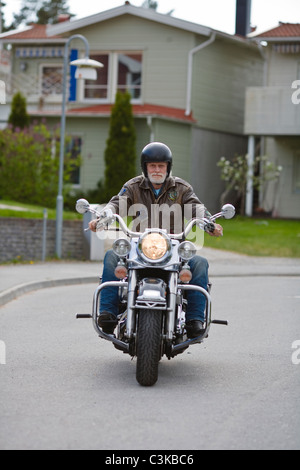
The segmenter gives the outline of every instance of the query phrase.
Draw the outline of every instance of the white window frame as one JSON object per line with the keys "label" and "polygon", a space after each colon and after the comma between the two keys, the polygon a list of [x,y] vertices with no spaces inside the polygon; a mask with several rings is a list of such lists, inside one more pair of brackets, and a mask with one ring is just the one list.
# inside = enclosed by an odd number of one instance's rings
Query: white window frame
{"label": "white window frame", "polygon": [[138,104],[142,103],[143,80],[143,63],[144,55],[143,51],[139,50],[127,50],[125,51],[118,51],[114,54],[116,55],[115,62],[115,74],[116,74],[114,82],[113,82],[115,87],[113,97],[115,97],[118,86],[117,79],[118,81],[118,58],[120,54],[124,55],[129,54],[139,54],[142,56],[141,67],[141,82],[140,97],[136,99],[132,98],[131,101],[132,104]]}
{"label": "white window frame", "polygon": [[[107,98],[85,98],[84,94],[85,92],[85,80],[77,80],[77,84],[78,96],[79,100],[85,103],[90,104],[109,104],[111,101],[111,82],[112,68],[111,51],[92,51],[90,53],[90,57],[97,55],[109,55],[108,70],[108,79],[107,94]],[[97,69],[97,73],[101,73],[101,68]],[[85,57],[82,54],[81,58]]]}
{"label": "white window frame", "polygon": [[[108,81],[108,87],[107,98],[103,99],[91,98],[84,98],[85,89],[85,85],[84,81],[80,80],[78,82],[78,97],[80,101],[89,104],[107,104],[114,103],[116,94],[118,87],[118,58],[120,54],[126,55],[127,54],[142,54],[141,69],[142,67],[141,78],[143,75],[143,66],[144,52],[141,50],[126,50],[124,51],[119,50],[115,51],[92,51],[90,54],[91,58],[94,55],[102,55],[109,54]],[[142,83],[141,88],[140,97],[137,99],[133,99],[130,101],[134,104],[138,104],[142,103],[143,83],[143,78],[142,77],[141,83]],[[97,73],[101,73],[101,69],[99,69]]]}

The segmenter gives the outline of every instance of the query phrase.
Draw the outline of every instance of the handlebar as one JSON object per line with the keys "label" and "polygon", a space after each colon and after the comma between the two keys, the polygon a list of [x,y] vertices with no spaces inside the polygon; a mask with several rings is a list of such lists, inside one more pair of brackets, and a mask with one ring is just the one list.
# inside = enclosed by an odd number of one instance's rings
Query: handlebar
{"label": "handlebar", "polygon": [[[217,218],[224,217],[224,213],[220,212],[208,218],[195,218],[190,220],[182,233],[174,234],[167,234],[172,239],[179,240],[187,238],[188,235],[196,224],[200,229],[201,229],[207,232],[213,232],[214,228],[214,222]],[[113,214],[113,216],[107,223],[103,220],[103,225],[110,225],[116,221],[119,223],[120,227],[124,234],[131,238],[138,238],[141,236],[141,232],[134,232],[129,229],[125,223],[122,217],[117,214]],[[95,214],[99,219],[106,219],[97,211],[92,209],[90,212]],[[84,230],[89,230],[88,228]]]}
{"label": "handlebar", "polygon": [[[195,225],[198,225],[202,230],[207,231],[213,231],[214,222],[218,218],[222,217],[228,219],[234,218],[235,212],[235,208],[231,204],[227,204],[222,207],[220,212],[207,218],[195,218],[190,220],[182,233],[176,234],[167,234],[172,239],[185,239]],[[125,223],[122,217],[117,214],[113,214],[111,218],[108,219],[108,224],[111,224],[117,220],[124,234],[131,238],[138,238],[141,236],[141,232],[134,232],[129,229]],[[94,214],[100,219],[102,219],[108,218],[102,214],[95,209],[91,208],[89,202],[84,199],[77,200],[76,207],[77,211],[82,214],[89,212]],[[107,224],[103,220],[103,225]]]}

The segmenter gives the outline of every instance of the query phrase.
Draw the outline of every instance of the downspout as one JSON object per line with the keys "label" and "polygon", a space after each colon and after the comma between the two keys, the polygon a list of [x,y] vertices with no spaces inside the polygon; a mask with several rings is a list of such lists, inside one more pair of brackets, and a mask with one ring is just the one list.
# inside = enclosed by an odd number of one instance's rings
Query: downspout
{"label": "downspout", "polygon": [[[261,43],[258,43],[258,45],[259,51],[264,62],[263,77],[263,87],[267,87],[268,85],[268,65],[269,63],[267,54],[266,49]],[[263,157],[265,154],[266,141],[265,136],[260,136],[260,157]],[[264,188],[259,188],[259,206],[262,207],[263,205],[263,196]],[[260,162],[260,174],[262,174],[264,170],[262,160]]]}
{"label": "downspout", "polygon": [[263,47],[261,43],[258,43],[258,48],[261,56],[264,62],[263,81],[263,86],[266,87],[268,83],[268,59],[266,51],[264,49],[264,45]]}
{"label": "downspout", "polygon": [[[255,137],[252,135],[248,135],[248,150],[246,158],[248,166],[246,191],[245,208],[245,214],[251,218],[253,214],[253,178],[254,174],[255,154]],[[268,61],[266,53],[263,48],[261,44],[258,44],[259,51],[264,61],[263,82],[263,86],[266,87],[268,82]],[[261,142],[261,157],[264,154],[265,140],[264,136],[260,136]],[[259,199],[260,205],[262,202],[262,195],[260,190]],[[259,170],[262,171],[262,168]]]}
{"label": "downspout", "polygon": [[150,130],[150,136],[149,143],[154,142],[155,137],[154,132],[153,126],[152,123],[152,116],[148,116],[147,119],[147,124]]}
{"label": "downspout", "polygon": [[254,174],[255,154],[255,136],[248,136],[248,152],[246,157],[247,159],[248,170],[247,175],[246,193],[245,204],[245,215],[252,218],[253,212],[253,178]]}
{"label": "downspout", "polygon": [[193,60],[194,54],[208,46],[214,42],[216,37],[216,33],[214,30],[208,40],[194,48],[189,52],[188,63],[187,87],[187,91],[186,108],[185,115],[188,116],[191,114],[191,104],[192,84],[193,64]]}

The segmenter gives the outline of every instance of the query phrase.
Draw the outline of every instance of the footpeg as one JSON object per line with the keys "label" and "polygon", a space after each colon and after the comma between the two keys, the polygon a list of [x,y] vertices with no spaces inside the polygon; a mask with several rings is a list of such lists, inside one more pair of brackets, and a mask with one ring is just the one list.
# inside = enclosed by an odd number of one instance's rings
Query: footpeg
{"label": "footpeg", "polygon": [[228,326],[228,321],[218,320],[212,320],[211,323],[216,324]]}
{"label": "footpeg", "polygon": [[76,319],[88,319],[92,318],[92,315],[90,314],[77,314],[76,317]]}

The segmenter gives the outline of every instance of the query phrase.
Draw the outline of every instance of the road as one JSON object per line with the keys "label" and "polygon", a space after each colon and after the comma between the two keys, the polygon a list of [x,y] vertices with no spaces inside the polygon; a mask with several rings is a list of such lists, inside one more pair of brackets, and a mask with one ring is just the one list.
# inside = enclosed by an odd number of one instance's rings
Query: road
{"label": "road", "polygon": [[204,344],[195,346],[171,361],[164,358],[161,363],[159,381],[155,387],[143,388],[135,382],[135,361],[115,349],[110,343],[98,339],[89,320],[75,320],[75,313],[89,313],[94,285],[50,288],[25,295],[0,308],[0,342],[6,346],[6,364],[0,364],[0,449],[106,449],[188,450],[209,449],[300,449],[300,365],[296,359],[300,356],[292,347],[300,338],[300,277],[251,277],[229,278],[217,277],[213,280],[213,318],[229,320],[229,327],[212,325],[209,337]]}

